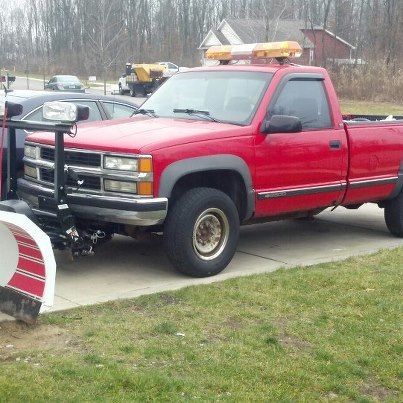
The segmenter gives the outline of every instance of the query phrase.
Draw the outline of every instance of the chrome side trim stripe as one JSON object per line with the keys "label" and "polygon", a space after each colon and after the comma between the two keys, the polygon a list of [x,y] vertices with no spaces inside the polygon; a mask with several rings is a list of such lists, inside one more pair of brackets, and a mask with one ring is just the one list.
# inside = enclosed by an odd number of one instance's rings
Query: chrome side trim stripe
{"label": "chrome side trim stripe", "polygon": [[279,198],[296,196],[313,194],[330,192],[335,191],[339,191],[345,189],[347,185],[346,183],[336,184],[328,185],[307,187],[301,188],[297,188],[284,190],[263,192],[259,192],[257,195],[258,200]]}
{"label": "chrome side trim stripe", "polygon": [[362,188],[363,187],[384,185],[391,184],[396,184],[398,180],[398,176],[393,176],[395,177],[372,179],[366,180],[353,181],[348,184],[346,183],[328,185],[307,187],[265,192],[257,192],[257,200],[271,199],[304,195],[314,194],[321,193],[344,190],[347,186],[352,189]]}
{"label": "chrome side trim stripe", "polygon": [[370,186],[377,186],[382,185],[393,184],[397,183],[398,179],[398,175],[394,177],[386,178],[375,179],[365,180],[352,181],[349,183],[349,187],[353,189],[365,187]]}

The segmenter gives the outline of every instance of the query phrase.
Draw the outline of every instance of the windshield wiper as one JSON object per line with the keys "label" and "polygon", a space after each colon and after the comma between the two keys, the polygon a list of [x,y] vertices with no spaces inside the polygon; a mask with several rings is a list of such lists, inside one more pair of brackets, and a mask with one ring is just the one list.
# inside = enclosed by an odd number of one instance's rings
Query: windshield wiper
{"label": "windshield wiper", "polygon": [[212,121],[221,123],[221,121],[211,116],[209,111],[200,110],[192,109],[173,109],[173,112],[176,113],[181,113],[185,114],[192,115],[206,119]]}
{"label": "windshield wiper", "polygon": [[155,113],[153,109],[148,109],[140,108],[133,112],[132,116],[139,114],[146,115],[152,117],[158,117]]}

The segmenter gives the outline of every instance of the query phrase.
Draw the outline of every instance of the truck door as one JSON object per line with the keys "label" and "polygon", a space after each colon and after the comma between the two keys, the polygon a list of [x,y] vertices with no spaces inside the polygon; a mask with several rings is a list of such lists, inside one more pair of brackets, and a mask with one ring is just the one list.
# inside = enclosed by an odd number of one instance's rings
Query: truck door
{"label": "truck door", "polygon": [[343,128],[334,127],[332,119],[323,76],[316,74],[297,74],[293,73],[285,76],[280,82],[269,104],[267,118],[276,115],[285,115],[296,116],[302,120],[302,132],[292,133],[258,134],[256,141],[256,216],[273,216],[290,212],[315,210],[324,207],[335,205],[341,200],[346,184],[343,177],[347,162],[347,140]]}

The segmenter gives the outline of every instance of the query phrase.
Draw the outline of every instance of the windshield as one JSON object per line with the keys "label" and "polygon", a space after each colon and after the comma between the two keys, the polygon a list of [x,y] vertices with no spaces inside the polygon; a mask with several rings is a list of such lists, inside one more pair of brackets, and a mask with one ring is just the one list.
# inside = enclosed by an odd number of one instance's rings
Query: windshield
{"label": "windshield", "polygon": [[75,76],[58,76],[57,79],[57,81],[62,82],[75,82],[79,83],[79,79]]}
{"label": "windshield", "polygon": [[185,113],[178,113],[178,110],[184,110],[203,111],[219,121],[241,125],[250,124],[261,99],[272,77],[272,73],[264,72],[230,71],[197,71],[178,74],[169,79],[165,84],[142,105],[142,109],[151,110],[159,117],[165,117],[195,119],[203,119],[201,115]]}

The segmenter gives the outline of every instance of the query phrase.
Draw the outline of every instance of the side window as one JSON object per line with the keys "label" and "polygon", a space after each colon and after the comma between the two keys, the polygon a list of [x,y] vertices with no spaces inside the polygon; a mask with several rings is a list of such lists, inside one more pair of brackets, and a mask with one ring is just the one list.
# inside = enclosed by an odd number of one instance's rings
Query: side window
{"label": "side window", "polygon": [[171,69],[177,69],[178,67],[172,63],[167,63],[168,68]]}
{"label": "side window", "polygon": [[23,119],[36,122],[40,122],[44,121],[43,116],[43,111],[41,106],[40,108],[29,114]]}
{"label": "side window", "polygon": [[72,102],[75,104],[79,105],[88,106],[89,108],[89,118],[84,122],[103,120],[97,104],[96,102],[92,101],[78,100],[72,101],[66,100],[66,102]]}
{"label": "side window", "polygon": [[322,80],[296,79],[292,79],[286,83],[277,99],[269,108],[269,117],[275,115],[286,115],[295,116],[301,119],[303,129],[310,129],[331,128],[331,122],[328,102]]}
{"label": "side window", "polygon": [[103,102],[103,105],[112,119],[122,118],[131,116],[135,110],[135,108],[127,105],[124,105],[111,102]]}

